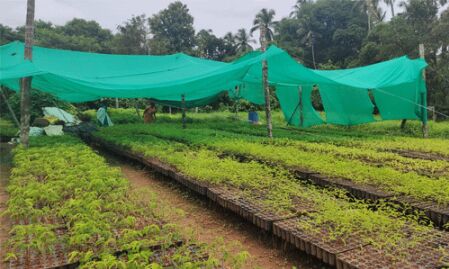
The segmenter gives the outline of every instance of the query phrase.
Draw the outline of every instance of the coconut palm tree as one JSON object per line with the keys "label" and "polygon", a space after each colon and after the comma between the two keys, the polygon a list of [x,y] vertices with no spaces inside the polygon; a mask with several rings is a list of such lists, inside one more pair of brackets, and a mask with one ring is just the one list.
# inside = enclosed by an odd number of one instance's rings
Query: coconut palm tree
{"label": "coconut palm tree", "polygon": [[264,8],[256,15],[256,16],[253,22],[253,26],[250,31],[251,35],[252,34],[257,30],[261,31],[260,32],[260,41],[262,49],[262,50],[266,49],[267,43],[273,40],[274,34],[272,29],[276,26],[277,22],[274,21],[275,11],[272,9],[268,10]]}
{"label": "coconut palm tree", "polygon": [[362,12],[366,13],[368,21],[367,20],[368,26],[368,34],[370,33],[373,25],[380,22],[384,20],[385,16],[385,12],[379,7],[379,0],[363,0],[359,1],[354,1],[354,8],[358,9]]}
{"label": "coconut palm tree", "polygon": [[[271,9],[269,10],[264,8],[257,14],[255,18],[253,23],[253,27],[250,31],[251,34],[257,30],[261,31],[260,32],[260,42],[262,51],[266,51],[267,43],[273,39],[274,34],[272,28],[276,27],[276,22],[274,21],[275,11]],[[272,124],[271,117],[270,96],[270,92],[268,80],[268,64],[265,59],[262,63],[262,80],[264,92],[265,102],[265,108],[267,125],[267,129],[268,137],[272,139]]]}
{"label": "coconut palm tree", "polygon": [[293,10],[289,15],[291,18],[298,17],[298,15],[303,5],[309,2],[311,2],[311,0],[297,0],[295,5],[291,8],[293,8]]}
{"label": "coconut palm tree", "polygon": [[248,51],[252,51],[253,49],[250,43],[255,43],[255,42],[247,32],[244,28],[238,30],[236,35],[235,36],[235,42],[236,48],[239,53],[243,53]]}
{"label": "coconut palm tree", "polygon": [[[20,139],[22,144],[26,147],[28,147],[29,143],[30,117],[30,99],[31,77],[21,78],[20,93],[21,100],[20,102],[21,118]],[[25,31],[25,46],[24,57],[28,60],[32,61],[32,51],[34,27],[35,1],[36,0],[27,0],[26,26]]]}
{"label": "coconut palm tree", "polygon": [[315,40],[316,34],[313,32],[310,17],[308,16],[303,16],[302,18],[298,20],[300,26],[297,32],[300,38],[300,43],[310,47],[311,48],[312,60],[314,68],[316,69],[315,50]]}
{"label": "coconut palm tree", "polygon": [[228,45],[235,45],[235,36],[230,32],[229,32],[225,34],[223,38],[224,42]]}

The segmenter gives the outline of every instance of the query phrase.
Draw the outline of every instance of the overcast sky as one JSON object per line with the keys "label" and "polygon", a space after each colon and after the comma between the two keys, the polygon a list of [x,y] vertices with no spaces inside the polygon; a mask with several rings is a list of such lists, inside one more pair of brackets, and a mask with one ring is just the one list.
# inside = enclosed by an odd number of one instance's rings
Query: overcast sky
{"label": "overcast sky", "polygon": [[[35,18],[51,22],[58,25],[61,25],[75,17],[91,20],[96,20],[101,25],[114,31],[118,25],[130,18],[133,15],[145,14],[149,16],[167,7],[170,2],[175,2],[172,0],[36,0],[36,5]],[[205,29],[212,29],[216,35],[222,36],[229,31],[235,32],[240,28],[250,29],[255,14],[262,8],[271,8],[276,11],[277,19],[288,16],[296,0],[182,0],[188,7],[195,20],[194,23],[196,30]],[[0,0],[0,23],[14,28],[25,23],[26,5],[26,0]]]}

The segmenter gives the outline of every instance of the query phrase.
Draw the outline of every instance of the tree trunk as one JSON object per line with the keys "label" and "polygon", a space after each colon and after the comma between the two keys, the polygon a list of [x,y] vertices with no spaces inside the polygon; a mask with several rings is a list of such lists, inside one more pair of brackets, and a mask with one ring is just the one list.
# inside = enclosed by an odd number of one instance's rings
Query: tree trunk
{"label": "tree trunk", "polygon": [[[266,60],[265,59],[262,63],[262,75],[264,92],[265,100],[265,107],[267,126],[267,133],[269,138],[272,138],[272,120],[271,116],[270,97],[270,92],[268,80],[268,64]],[[261,48],[264,53],[266,50],[266,30],[267,30],[263,25],[260,30],[260,34]]]}
{"label": "tree trunk", "polygon": [[119,107],[119,102],[118,98],[115,98],[115,106],[117,110]]}
{"label": "tree trunk", "polygon": [[392,19],[395,15],[394,6],[394,2],[393,1],[390,5],[392,17]]}
{"label": "tree trunk", "polygon": [[[425,92],[421,92],[421,104],[422,124],[422,128],[423,136],[424,138],[428,138],[428,129],[427,120],[428,122],[427,115],[428,117],[427,110],[427,97]],[[419,44],[419,52],[420,58],[425,59],[425,53],[424,44],[420,43],[422,44]],[[422,72],[422,78],[425,84],[426,80],[426,76],[425,69],[423,69]]]}
{"label": "tree trunk", "polygon": [[[21,78],[20,88],[21,104],[20,102],[21,118],[20,139],[22,144],[26,147],[30,146],[29,145],[30,115],[30,99],[31,77]],[[32,50],[33,40],[34,26],[34,22],[35,0],[27,0],[27,12],[26,16],[25,37],[25,44],[24,59],[32,61]]]}
{"label": "tree trunk", "polygon": [[310,38],[312,53],[312,57],[314,68],[315,70],[316,68],[315,52],[314,45],[314,36],[312,31],[310,37]]}
{"label": "tree trunk", "polygon": [[367,12],[368,24],[368,35],[371,31],[371,17],[369,9]]}
{"label": "tree trunk", "polygon": [[10,113],[13,120],[17,127],[18,128],[20,129],[20,123],[17,118],[7,99],[6,95],[4,93],[3,87],[0,88],[1,93],[1,97],[2,96],[7,107]]}
{"label": "tree trunk", "polygon": [[141,118],[141,117],[138,105],[138,99],[135,99],[135,107],[136,113],[139,118]]}
{"label": "tree trunk", "polygon": [[183,94],[182,93],[181,98],[182,115],[182,128],[185,129],[186,127],[186,110],[185,95]]}

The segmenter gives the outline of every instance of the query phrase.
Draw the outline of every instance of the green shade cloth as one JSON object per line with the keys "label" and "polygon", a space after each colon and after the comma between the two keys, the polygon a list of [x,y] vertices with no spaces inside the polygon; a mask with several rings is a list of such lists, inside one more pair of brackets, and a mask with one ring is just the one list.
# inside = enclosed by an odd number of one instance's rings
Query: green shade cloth
{"label": "green shade cloth", "polygon": [[37,46],[33,47],[33,62],[26,61],[23,56],[24,48],[23,43],[14,42],[0,47],[0,83],[16,91],[19,89],[19,78],[27,76],[33,76],[32,87],[39,90],[50,93],[65,101],[80,102],[95,100],[102,98],[150,98],[163,101],[180,101],[183,94],[188,103],[199,100],[206,100],[236,86],[244,76],[250,66],[266,57],[285,52],[275,47],[265,53],[243,60],[238,63],[226,63],[197,58],[180,53],[172,55],[158,56],[112,55],[43,48]]}
{"label": "green shade cloth", "polygon": [[[285,86],[278,86],[276,89],[276,94],[280,102],[283,113],[286,120],[289,125],[299,126],[304,127],[308,127],[322,124],[324,121],[320,116],[315,110],[312,105],[311,99],[311,95],[313,88],[312,86],[305,87],[301,87],[301,91],[299,87]],[[300,104],[299,95],[300,91],[302,94],[302,107]],[[302,125],[301,122],[301,113],[302,115]]]}
{"label": "green shade cloth", "polygon": [[[345,125],[355,125],[375,121],[373,114],[374,106],[373,101],[377,106],[383,120],[400,119],[421,119],[423,122],[427,121],[426,99],[427,92],[421,73],[427,65],[423,59],[412,60],[404,56],[377,64],[351,69],[326,71],[309,69],[297,62],[287,54],[283,53],[267,58],[269,70],[269,83],[277,89],[290,86],[290,98],[280,98],[280,103],[284,113],[287,122],[289,118],[291,108],[296,106],[299,99],[298,87],[302,85],[305,90],[313,84],[318,87],[326,115],[326,123]],[[257,63],[250,68],[242,81],[249,85],[241,97],[259,104],[263,103],[263,97],[261,63]],[[292,125],[299,126],[299,122],[293,120]],[[369,91],[372,91],[373,102],[370,97]],[[252,53],[251,57],[255,58],[257,54]],[[281,96],[285,96],[284,89]],[[310,112],[304,109],[304,113]]]}
{"label": "green shade cloth", "polygon": [[[201,106],[216,101],[220,95],[227,91],[232,98],[243,98],[256,104],[264,104],[264,93],[262,85],[262,61],[267,60],[269,83],[275,88],[287,121],[296,126],[301,124],[299,119],[303,118],[303,127],[324,123],[311,105],[311,91],[315,85],[319,90],[326,115],[326,123],[345,125],[353,125],[374,121],[373,112],[373,102],[378,106],[382,119],[421,119],[424,123],[427,119],[426,100],[426,88],[420,72],[426,67],[425,61],[420,59],[414,60],[404,57],[368,66],[343,70],[323,71],[310,69],[297,62],[281,49],[271,45],[267,52],[254,51],[231,63],[226,63],[197,58],[180,53],[166,56],[131,55],[112,55],[33,47],[33,62],[24,60],[24,44],[19,42],[14,42],[0,47],[0,83],[18,92],[20,78],[31,76],[33,88],[50,93],[65,101],[78,102],[97,100],[101,98],[148,98],[164,104],[181,107],[181,96],[185,95],[185,107]],[[299,86],[303,89],[303,106],[301,110],[297,110],[299,99]]]}
{"label": "green shade cloth", "polygon": [[367,90],[340,85],[330,84],[319,85],[320,89],[320,94],[326,115],[326,121],[329,123],[343,125],[355,125],[374,121],[373,111],[374,113],[374,106],[371,101]]}
{"label": "green shade cloth", "polygon": [[[328,71],[320,70],[314,70],[315,73],[326,77],[345,86],[347,88],[354,88],[353,94],[357,89],[366,90],[372,90],[375,102],[378,109],[383,120],[406,119],[420,119],[425,123],[427,120],[427,92],[425,84],[422,78],[422,71],[427,65],[423,59],[418,59],[412,60],[405,56],[387,61],[367,66],[343,70],[332,70]],[[352,106],[359,106],[358,112],[360,123],[374,121],[369,119],[368,115],[369,111],[368,106],[372,103],[363,95],[350,94],[352,101],[348,104]],[[327,89],[332,88],[332,93],[339,93],[338,87],[329,86],[324,87]],[[353,124],[349,119],[345,121],[350,125]],[[334,119],[330,120],[327,121],[335,124]],[[361,106],[367,106],[365,111]],[[330,98],[334,99],[331,94]]]}

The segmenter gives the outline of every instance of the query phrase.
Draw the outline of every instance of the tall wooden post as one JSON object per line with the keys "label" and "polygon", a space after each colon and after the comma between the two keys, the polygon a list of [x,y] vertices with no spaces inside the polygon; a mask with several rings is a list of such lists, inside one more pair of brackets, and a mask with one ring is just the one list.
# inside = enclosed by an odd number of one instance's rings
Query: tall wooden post
{"label": "tall wooden post", "polygon": [[3,85],[0,89],[1,95],[2,96],[7,107],[9,111],[14,122],[19,129],[20,129],[20,123],[17,118],[7,99],[6,95],[4,94],[4,90]]}
{"label": "tall wooden post", "polygon": [[[21,115],[20,119],[21,123],[20,130],[20,142],[26,147],[30,146],[29,145],[30,115],[30,99],[31,77],[26,77],[21,79],[20,84],[20,94],[21,100],[20,105]],[[27,12],[26,16],[25,37],[25,43],[24,56],[25,60],[32,61],[32,51],[34,28],[34,22],[35,0],[27,0]]]}
{"label": "tall wooden post", "polygon": [[141,118],[139,109],[138,104],[138,99],[135,99],[135,103],[134,101],[136,113],[139,118]]}
{"label": "tall wooden post", "polygon": [[[421,106],[422,126],[423,137],[426,138],[428,137],[428,127],[427,123],[428,119],[427,106],[427,97],[426,92],[422,91],[420,92]],[[425,55],[424,44],[420,43],[422,44],[419,44],[419,51],[420,57],[421,59],[425,59]],[[422,79],[425,86],[426,80],[426,76],[425,69],[423,69],[422,74]]]}
{"label": "tall wooden post", "polygon": [[237,98],[235,101],[234,106],[234,110],[236,120],[238,117],[238,111],[239,109],[238,104],[239,100],[240,88],[238,84],[236,87],[235,85],[235,94]]}
{"label": "tall wooden post", "polygon": [[299,86],[299,106],[300,122],[300,126],[303,127],[304,123],[303,106],[303,90],[302,86]]}
{"label": "tall wooden post", "polygon": [[185,129],[186,127],[186,112],[185,95],[183,94],[181,95],[182,111],[182,128]]}
{"label": "tall wooden post", "polygon": [[[270,96],[270,92],[268,80],[268,65],[267,60],[263,60],[262,65],[262,75],[263,85],[265,100],[265,107],[267,126],[267,133],[269,138],[272,138],[272,119],[271,115]],[[267,44],[266,43],[266,30],[267,30],[263,25],[260,30],[260,39],[262,52],[265,52]]]}
{"label": "tall wooden post", "polygon": [[404,129],[407,121],[406,119],[403,119],[401,122],[400,128],[403,129]]}

